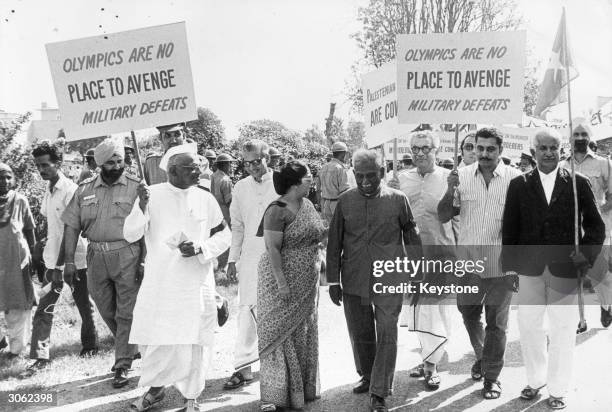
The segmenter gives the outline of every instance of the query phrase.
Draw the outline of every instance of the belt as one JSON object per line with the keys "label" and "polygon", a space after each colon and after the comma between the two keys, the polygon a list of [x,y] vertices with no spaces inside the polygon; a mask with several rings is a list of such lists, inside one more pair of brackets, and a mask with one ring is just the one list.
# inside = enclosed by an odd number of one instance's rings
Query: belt
{"label": "belt", "polygon": [[323,198],[323,200],[332,201],[338,201],[338,198],[333,199],[327,198]]}
{"label": "belt", "polygon": [[131,244],[125,240],[118,240],[120,241],[102,242],[98,242],[90,241],[89,246],[92,250],[105,252],[117,250],[125,247]]}

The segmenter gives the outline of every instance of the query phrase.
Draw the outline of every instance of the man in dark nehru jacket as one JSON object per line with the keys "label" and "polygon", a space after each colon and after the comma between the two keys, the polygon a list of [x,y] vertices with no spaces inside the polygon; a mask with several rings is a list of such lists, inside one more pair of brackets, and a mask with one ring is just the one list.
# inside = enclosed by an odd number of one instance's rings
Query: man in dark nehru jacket
{"label": "man in dark nehru jacket", "polygon": [[140,283],[137,277],[141,256],[139,242],[131,243],[125,240],[123,233],[124,220],[129,214],[141,188],[138,179],[124,172],[124,148],[122,140],[108,138],[101,143],[94,150],[95,161],[100,166],[100,174],[84,181],[80,184],[62,216],[65,226],[63,242],[65,246],[64,262],[64,281],[70,285],[79,277],[75,263],[75,252],[80,233],[89,241],[87,252],[87,280],[88,288],[101,316],[115,337],[115,362],[111,370],[116,373],[112,383],[113,387],[120,388],[128,384],[127,373],[137,352],[137,346],[128,344],[132,320],[132,314]]}

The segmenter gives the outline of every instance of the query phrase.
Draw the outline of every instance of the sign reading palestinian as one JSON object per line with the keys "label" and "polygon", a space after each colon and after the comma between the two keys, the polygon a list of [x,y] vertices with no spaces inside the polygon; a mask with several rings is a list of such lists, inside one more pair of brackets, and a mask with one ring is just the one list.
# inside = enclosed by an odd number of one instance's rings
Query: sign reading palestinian
{"label": "sign reading palestinian", "polygon": [[470,123],[505,124],[520,123],[522,118],[526,31],[508,32],[475,32],[398,35],[396,41],[398,118],[400,123],[428,123],[432,124],[455,123],[463,124]]}
{"label": "sign reading palestinian", "polygon": [[396,86],[396,82],[397,78],[396,73],[397,67],[395,62],[389,62],[378,69],[362,76],[363,103],[363,107],[365,131],[365,142],[369,148],[375,147],[391,139],[406,136],[419,125],[417,124],[398,124],[398,108]]}
{"label": "sign reading palestinian", "polygon": [[177,23],[56,43],[47,44],[46,48],[54,84],[63,127],[68,140],[74,140],[192,120],[197,118],[197,114],[185,27],[185,22]]}

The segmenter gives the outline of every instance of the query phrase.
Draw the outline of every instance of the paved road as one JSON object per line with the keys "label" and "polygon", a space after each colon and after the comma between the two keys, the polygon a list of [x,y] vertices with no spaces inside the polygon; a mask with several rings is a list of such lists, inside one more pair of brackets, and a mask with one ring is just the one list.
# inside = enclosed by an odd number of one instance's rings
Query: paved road
{"label": "paved road", "polygon": [[[410,378],[407,372],[419,362],[417,337],[405,328],[400,329],[398,357],[393,396],[387,400],[391,411],[425,411],[429,410],[450,411],[547,411],[546,394],[538,401],[527,402],[517,398],[525,383],[525,376],[522,364],[515,309],[511,315],[505,367],[500,378],[503,388],[501,399],[484,401],[480,395],[481,383],[473,383],[468,373],[474,358],[458,312],[452,310],[454,330],[448,349],[448,358],[441,366],[442,387],[436,392],[426,391],[421,380]],[[367,411],[368,395],[352,395],[351,386],[357,379],[342,309],[333,305],[327,296],[326,288],[322,288],[319,325],[320,343],[321,399],[306,406],[305,411],[345,411],[358,412]],[[612,411],[612,332],[601,328],[598,306],[591,306],[586,308],[590,330],[577,338],[574,375],[567,411]],[[259,385],[255,383],[232,392],[222,391],[223,382],[231,373],[231,353],[236,326],[234,317],[216,334],[215,364],[206,388],[200,399],[203,410],[225,412],[258,411]],[[110,375],[65,384],[59,387],[62,406],[55,410],[76,410],[105,411],[124,410],[129,401],[142,393],[134,377],[124,392],[117,394],[108,389]],[[178,410],[181,405],[180,395],[173,389],[157,410],[168,411]]]}

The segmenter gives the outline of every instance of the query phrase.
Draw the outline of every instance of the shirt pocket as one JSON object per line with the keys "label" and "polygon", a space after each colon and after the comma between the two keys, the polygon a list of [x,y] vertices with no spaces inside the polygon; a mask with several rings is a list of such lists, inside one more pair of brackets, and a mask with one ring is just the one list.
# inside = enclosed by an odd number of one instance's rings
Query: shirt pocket
{"label": "shirt pocket", "polygon": [[92,199],[82,200],[81,203],[81,215],[84,220],[92,220],[96,219],[99,205],[97,197]]}
{"label": "shirt pocket", "polygon": [[112,204],[113,211],[113,215],[118,216],[126,217],[130,214],[133,205],[133,201],[128,197],[119,196],[114,198]]}

